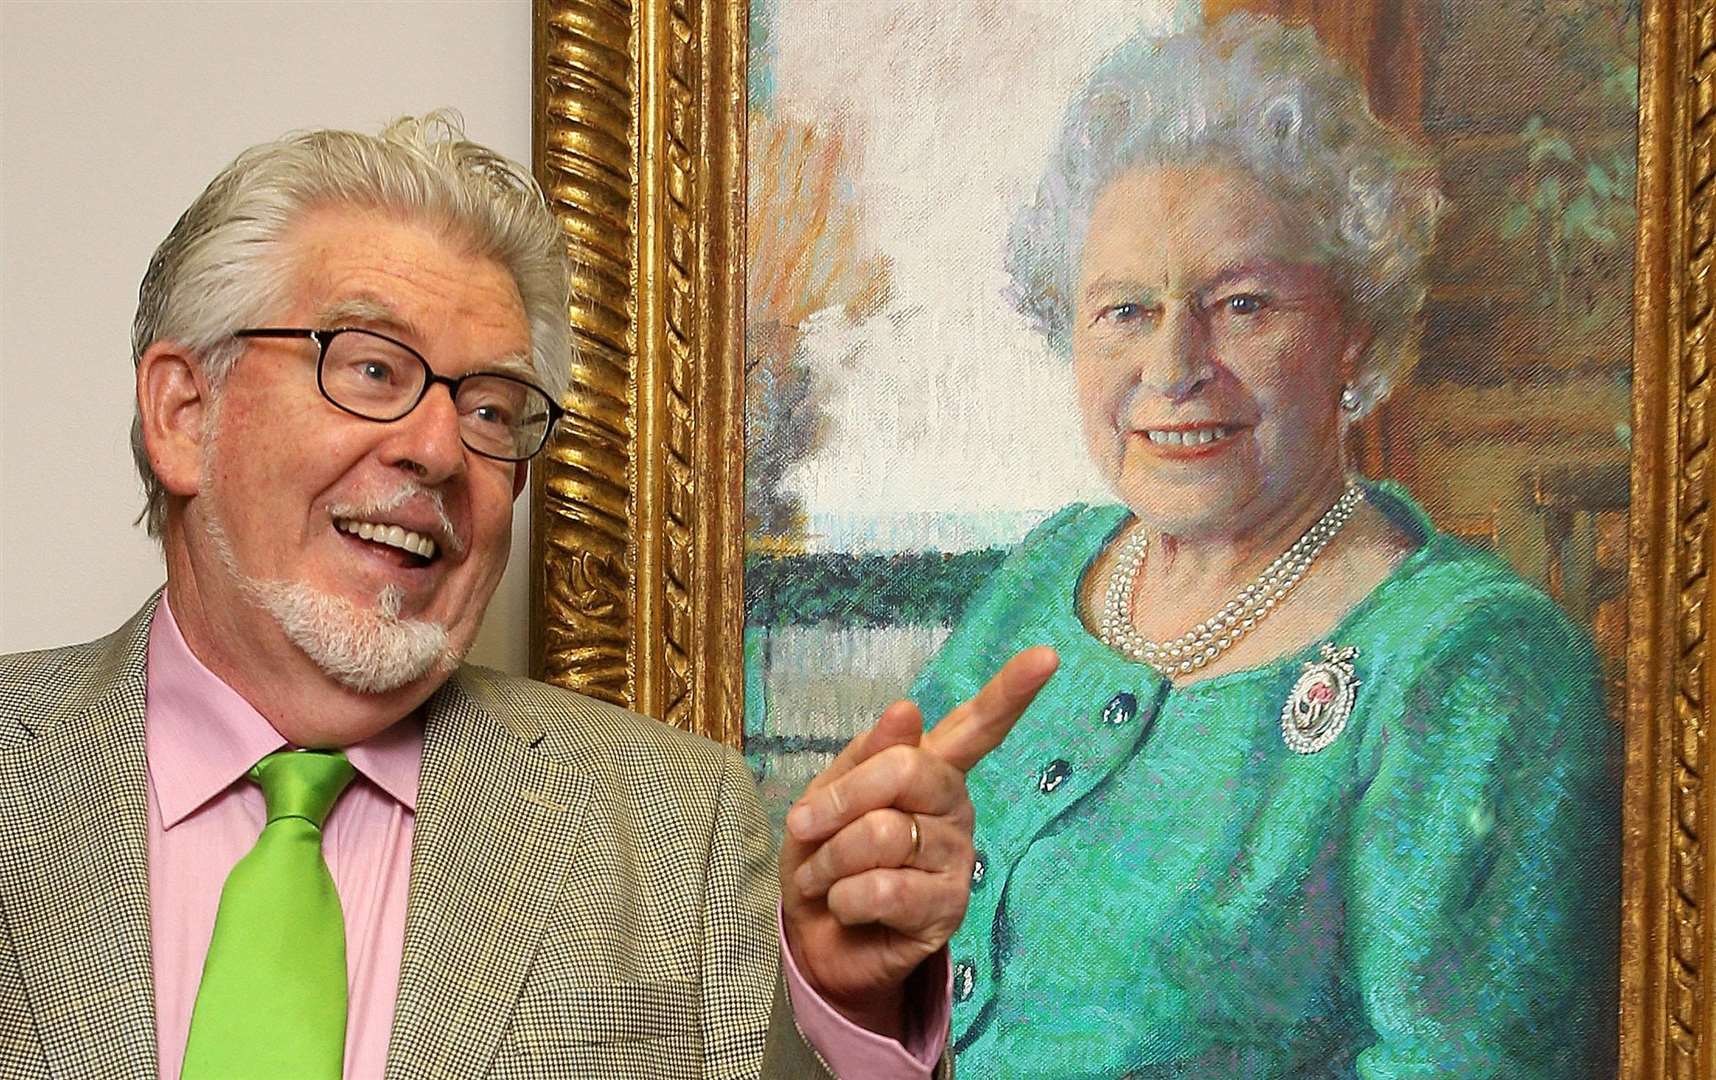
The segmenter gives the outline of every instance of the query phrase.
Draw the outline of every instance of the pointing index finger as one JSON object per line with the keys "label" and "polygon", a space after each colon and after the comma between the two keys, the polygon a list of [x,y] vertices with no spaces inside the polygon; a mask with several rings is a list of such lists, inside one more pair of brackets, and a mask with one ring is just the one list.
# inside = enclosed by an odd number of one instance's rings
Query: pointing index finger
{"label": "pointing index finger", "polygon": [[876,725],[850,740],[833,761],[812,780],[807,790],[825,786],[888,747],[899,744],[915,745],[920,741],[923,719],[915,704],[904,699],[893,703],[882,712]]}
{"label": "pointing index finger", "polygon": [[1058,655],[1047,646],[1036,646],[1017,653],[970,699],[953,710],[924,737],[922,745],[962,771],[969,771],[981,758],[1000,744],[1058,666]]}

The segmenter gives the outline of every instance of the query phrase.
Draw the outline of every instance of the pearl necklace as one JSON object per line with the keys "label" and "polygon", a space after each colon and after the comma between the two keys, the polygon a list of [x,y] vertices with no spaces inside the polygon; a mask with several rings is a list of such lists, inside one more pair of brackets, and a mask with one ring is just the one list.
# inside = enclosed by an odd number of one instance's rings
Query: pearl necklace
{"label": "pearl necklace", "polygon": [[1286,551],[1282,553],[1213,616],[1179,637],[1165,642],[1147,640],[1133,627],[1133,587],[1147,552],[1147,534],[1140,530],[1121,551],[1106,592],[1100,627],[1100,640],[1106,645],[1169,676],[1186,674],[1206,666],[1255,628],[1298,585],[1307,570],[1352,516],[1364,496],[1364,489],[1355,483]]}

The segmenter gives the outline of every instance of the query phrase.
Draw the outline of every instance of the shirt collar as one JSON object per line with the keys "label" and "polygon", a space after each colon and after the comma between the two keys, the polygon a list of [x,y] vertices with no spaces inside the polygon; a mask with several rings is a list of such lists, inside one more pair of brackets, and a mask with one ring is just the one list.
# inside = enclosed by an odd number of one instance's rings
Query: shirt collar
{"label": "shirt collar", "polygon": [[[161,811],[163,829],[170,829],[244,776],[259,759],[288,745],[267,720],[196,657],[180,633],[165,593],[151,623],[148,648],[145,732],[148,774]],[[414,715],[347,749],[348,758],[359,773],[411,811],[415,809],[422,742],[421,722]]]}
{"label": "shirt collar", "polygon": [[413,714],[366,740],[347,748],[348,758],[360,774],[379,787],[408,810],[415,812],[423,738],[421,718]]}

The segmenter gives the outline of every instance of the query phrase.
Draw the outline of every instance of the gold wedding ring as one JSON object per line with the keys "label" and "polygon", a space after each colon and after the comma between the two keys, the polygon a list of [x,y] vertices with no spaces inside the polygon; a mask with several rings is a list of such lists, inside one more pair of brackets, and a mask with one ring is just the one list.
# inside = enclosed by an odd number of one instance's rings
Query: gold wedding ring
{"label": "gold wedding ring", "polygon": [[914,866],[915,861],[922,851],[922,835],[917,813],[909,814],[911,826],[911,850],[903,865],[907,867]]}

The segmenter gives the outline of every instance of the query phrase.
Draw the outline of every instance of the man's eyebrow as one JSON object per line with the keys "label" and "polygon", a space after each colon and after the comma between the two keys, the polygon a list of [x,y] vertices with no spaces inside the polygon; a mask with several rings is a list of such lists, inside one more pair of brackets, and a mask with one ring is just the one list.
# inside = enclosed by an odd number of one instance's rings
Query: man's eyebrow
{"label": "man's eyebrow", "polygon": [[421,336],[413,325],[384,303],[370,298],[358,297],[335,302],[318,309],[317,320],[321,327],[330,329],[353,324],[420,339]]}
{"label": "man's eyebrow", "polygon": [[528,352],[519,352],[500,358],[490,364],[483,365],[479,370],[512,376],[536,384],[539,378],[532,355]]}
{"label": "man's eyebrow", "polygon": [[[422,336],[411,323],[401,317],[385,304],[372,299],[359,297],[335,302],[320,309],[317,316],[320,327],[331,329],[356,324],[366,329],[373,329],[395,336],[420,341]],[[539,380],[532,353],[526,350],[501,357],[474,370],[504,374],[534,383]]]}

